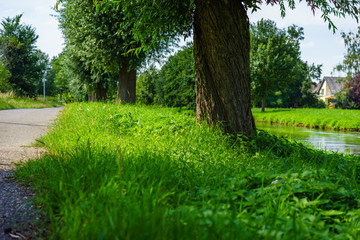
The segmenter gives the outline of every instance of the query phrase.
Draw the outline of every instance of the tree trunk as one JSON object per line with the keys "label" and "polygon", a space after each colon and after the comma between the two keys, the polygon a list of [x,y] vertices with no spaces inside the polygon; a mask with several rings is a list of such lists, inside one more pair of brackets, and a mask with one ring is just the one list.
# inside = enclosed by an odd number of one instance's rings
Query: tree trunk
{"label": "tree trunk", "polygon": [[122,65],[122,67],[120,70],[118,79],[118,83],[117,100],[116,99],[117,104],[128,103],[135,103],[136,97],[136,70],[132,70],[128,71],[128,66],[126,65]]}
{"label": "tree trunk", "polygon": [[96,95],[95,90],[93,86],[90,86],[88,98],[88,102],[95,102],[96,100]]}
{"label": "tree trunk", "polygon": [[266,97],[264,96],[266,95],[262,96],[262,110],[260,111],[265,112],[265,103]]}
{"label": "tree trunk", "polygon": [[255,129],[255,123],[251,112],[250,73],[250,43],[249,22],[246,11],[242,4],[242,1],[236,0],[195,0],[196,7],[194,19],[194,52],[195,60],[197,119],[198,121],[205,120],[212,125],[220,124],[226,133],[230,133],[236,135],[241,132],[248,136],[252,136]]}
{"label": "tree trunk", "polygon": [[96,100],[99,101],[106,102],[107,100],[107,94],[108,88],[107,86],[103,87],[105,86],[100,82],[97,83],[96,92]]}

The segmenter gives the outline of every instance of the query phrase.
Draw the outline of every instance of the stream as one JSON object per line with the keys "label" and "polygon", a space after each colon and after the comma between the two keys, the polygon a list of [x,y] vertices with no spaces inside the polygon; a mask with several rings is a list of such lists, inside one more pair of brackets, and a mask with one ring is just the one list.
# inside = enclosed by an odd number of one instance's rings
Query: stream
{"label": "stream", "polygon": [[306,142],[319,149],[322,149],[328,151],[332,151],[346,153],[350,153],[360,155],[360,132],[346,132],[330,130],[313,129],[302,127],[297,127],[275,124],[271,124],[256,122],[256,126],[258,129],[267,131],[277,136],[283,136],[301,142]]}

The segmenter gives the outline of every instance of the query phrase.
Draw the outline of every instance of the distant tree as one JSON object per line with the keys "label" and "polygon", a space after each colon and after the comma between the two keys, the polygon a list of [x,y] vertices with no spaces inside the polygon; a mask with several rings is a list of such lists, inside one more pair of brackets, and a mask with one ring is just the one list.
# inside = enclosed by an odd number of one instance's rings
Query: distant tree
{"label": "distant tree", "polygon": [[[45,81],[47,80],[48,72],[50,69],[50,61],[48,55],[43,52],[39,50],[36,50],[34,56],[34,62],[36,59],[36,65],[35,63],[32,67],[32,71],[35,73],[34,76],[37,72],[38,77],[36,78],[39,79],[39,86],[37,92],[38,95],[43,93],[43,81],[45,77]],[[55,86],[51,81],[46,82],[45,86],[46,88],[46,95],[52,95],[53,89],[54,91]]]}
{"label": "distant tree", "polygon": [[90,91],[95,91],[102,101],[105,99],[106,93],[109,88],[109,77],[112,79],[115,73],[117,76],[118,87],[117,96],[117,101],[124,103],[134,103],[136,94],[136,70],[149,54],[160,51],[165,44],[165,42],[151,52],[140,52],[125,54],[130,50],[139,46],[139,45],[134,39],[130,30],[125,27],[127,20],[124,15],[121,7],[114,3],[109,2],[106,6],[106,11],[97,11],[93,1],[83,0],[64,0],[57,3],[62,3],[58,9],[60,25],[66,40],[66,44],[77,57],[80,65],[90,72],[91,77],[88,77],[85,82],[88,86]]}
{"label": "distant tree", "polygon": [[344,40],[345,45],[347,53],[345,54],[343,62],[335,67],[335,70],[340,71],[346,72],[348,78],[352,78],[355,74],[360,73],[360,27],[358,27],[358,32],[356,33],[350,32],[348,33],[342,32],[341,35]]}
{"label": "distant tree", "polygon": [[262,112],[265,110],[266,102],[267,98],[271,105],[275,105],[283,107],[296,107],[300,105],[316,105],[316,98],[310,91],[311,88],[312,78],[319,79],[321,72],[321,66],[309,65],[305,62],[301,60],[300,41],[303,40],[303,28],[294,25],[284,29],[279,29],[272,20],[263,20],[251,25],[250,31],[251,35],[250,64],[252,83],[252,91],[253,101],[256,102],[261,99]]}
{"label": "distant tree", "polygon": [[71,71],[70,70],[66,68],[66,60],[65,52],[65,48],[62,53],[61,53],[57,56],[52,59],[50,64],[51,66],[51,70],[55,76],[54,82],[56,87],[59,91],[60,92],[69,92],[69,83],[72,77],[71,75]]}
{"label": "distant tree", "polygon": [[55,83],[57,73],[55,69],[53,67],[52,63],[56,58],[57,57],[53,57],[53,58],[50,62],[48,61],[46,73],[45,77],[46,79],[46,83],[45,88],[46,86],[46,95],[52,96],[56,96],[59,93]]}
{"label": "distant tree", "polygon": [[138,79],[138,91],[140,102],[147,104],[151,104],[153,103],[173,107],[187,107],[191,109],[195,109],[196,105],[195,82],[194,60],[193,51],[193,43],[189,43],[176,53],[168,58],[168,59],[158,72],[153,66],[146,71],[142,73]]}
{"label": "distant tree", "polygon": [[[54,82],[57,88],[62,95],[66,94],[74,96],[77,100],[103,101],[107,101],[107,90],[110,85],[106,82],[107,78],[103,77],[104,74],[102,70],[101,73],[95,72],[99,69],[95,68],[93,70],[83,61],[79,55],[68,46],[66,46],[61,54],[57,57],[52,60],[51,64],[52,68],[55,73],[55,78]],[[114,81],[112,86],[116,86],[116,81]]]}
{"label": "distant tree", "polygon": [[342,92],[338,94],[337,95],[337,107],[345,108],[350,109],[360,109],[360,73],[356,74],[353,78],[349,80],[344,84],[344,88]]}
{"label": "distant tree", "polygon": [[160,96],[163,96],[158,101],[167,106],[176,107],[187,107],[195,110],[196,105],[195,82],[195,75],[193,49],[193,43],[189,43],[175,54],[169,58],[167,62],[162,67],[158,75],[158,82],[157,86],[158,92],[161,91]]}
{"label": "distant tree", "polygon": [[301,98],[296,91],[292,91],[296,93],[292,95],[289,96],[293,96],[295,100],[296,99],[297,99],[298,105],[301,107],[306,107],[321,108],[325,107],[311,91],[312,85],[313,87],[314,81],[312,80],[320,80],[321,72],[322,74],[322,68],[321,70],[322,65],[308,65],[305,61],[304,66],[304,73],[300,82],[301,82],[300,92]]}
{"label": "distant tree", "polygon": [[154,66],[152,64],[152,66],[141,74],[137,79],[137,94],[136,92],[137,98],[137,102],[148,105],[150,104],[154,104],[157,98],[156,85],[157,84],[158,72]]}
{"label": "distant tree", "polygon": [[46,57],[41,51],[36,48],[35,44],[38,38],[33,27],[20,23],[22,15],[18,15],[13,18],[6,18],[1,22],[0,37],[1,42],[0,51],[0,56],[6,68],[11,74],[9,81],[16,93],[21,95],[36,96],[39,92],[39,88],[43,78],[46,66],[43,61]]}
{"label": "distant tree", "polygon": [[319,81],[321,74],[322,70],[321,69],[322,65],[315,65],[313,64],[309,65],[308,63],[301,60],[302,61],[297,61],[297,64],[293,73],[294,75],[290,81],[283,85],[276,85],[274,91],[281,91],[281,96],[278,98],[281,99],[281,105],[270,105],[273,107],[287,107],[285,108],[294,107],[320,107],[319,102],[316,96],[311,92],[311,88],[315,81]]}

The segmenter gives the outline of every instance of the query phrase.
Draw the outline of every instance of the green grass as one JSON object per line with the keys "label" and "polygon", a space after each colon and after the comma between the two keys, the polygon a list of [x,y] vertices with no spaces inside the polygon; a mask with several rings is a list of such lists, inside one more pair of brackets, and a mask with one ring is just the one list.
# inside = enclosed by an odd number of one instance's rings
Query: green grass
{"label": "green grass", "polygon": [[17,97],[15,94],[11,93],[1,93],[0,91],[0,110],[12,109],[17,108],[41,108],[56,107],[61,106],[64,104],[58,102],[56,97],[46,97],[46,103],[43,102],[43,97],[37,97],[36,99],[32,98],[24,97]]}
{"label": "green grass", "polygon": [[31,186],[37,194],[35,201],[50,222],[45,239],[335,239],[360,239],[360,191],[359,187],[360,165],[359,157],[350,155],[330,154],[321,151],[308,149],[297,143],[291,143],[284,139],[274,137],[262,132],[252,141],[236,140],[204,125],[196,123],[193,113],[169,108],[108,105],[97,103],[67,105],[51,131],[41,139],[50,152],[40,159],[31,160],[18,166],[15,174],[17,179]]}
{"label": "green grass", "polygon": [[268,108],[262,113],[260,108],[254,108],[252,110],[255,120],[258,121],[273,123],[280,123],[288,125],[299,126],[304,126],[312,128],[330,129],[339,130],[360,131],[360,110],[329,109],[272,109]]}

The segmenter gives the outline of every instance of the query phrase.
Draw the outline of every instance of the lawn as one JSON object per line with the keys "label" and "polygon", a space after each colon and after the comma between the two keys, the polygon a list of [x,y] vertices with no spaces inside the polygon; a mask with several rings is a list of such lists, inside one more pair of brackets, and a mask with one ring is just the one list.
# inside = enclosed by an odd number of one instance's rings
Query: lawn
{"label": "lawn", "polygon": [[331,109],[310,109],[306,108],[302,109],[274,109],[268,108],[262,113],[260,108],[254,108],[252,110],[255,120],[258,121],[272,123],[280,123],[288,125],[299,126],[304,126],[312,128],[330,129],[339,130],[360,131],[360,110]]}
{"label": "lawn", "polygon": [[1,93],[0,91],[0,110],[12,109],[17,108],[42,108],[55,107],[62,106],[63,104],[59,102],[58,102],[56,97],[46,97],[46,101],[44,104],[43,99],[43,97],[37,97],[36,99],[32,98],[24,97],[19,97],[12,93]]}
{"label": "lawn", "polygon": [[47,228],[46,239],[293,239],[360,239],[360,191],[359,187],[360,165],[359,157],[351,155],[333,154],[307,148],[299,144],[261,132],[253,140],[235,139],[196,121],[193,112],[168,108],[90,103],[68,104],[48,134],[40,140],[48,150],[48,154],[39,159],[35,159],[19,165],[15,174],[17,180],[30,186],[37,193],[34,201],[44,214],[44,221]]}

